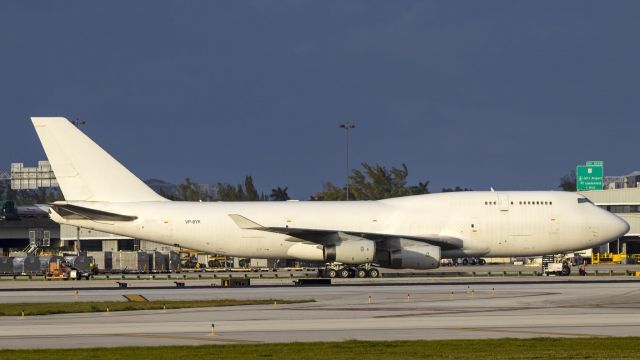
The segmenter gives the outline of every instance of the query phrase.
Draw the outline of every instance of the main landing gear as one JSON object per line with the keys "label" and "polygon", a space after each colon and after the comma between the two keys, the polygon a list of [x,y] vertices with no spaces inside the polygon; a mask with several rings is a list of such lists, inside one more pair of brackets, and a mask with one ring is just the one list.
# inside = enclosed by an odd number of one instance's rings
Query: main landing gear
{"label": "main landing gear", "polygon": [[320,276],[326,278],[376,278],[380,276],[380,273],[378,269],[367,264],[356,266],[351,266],[343,264],[328,264],[325,268],[320,270]]}

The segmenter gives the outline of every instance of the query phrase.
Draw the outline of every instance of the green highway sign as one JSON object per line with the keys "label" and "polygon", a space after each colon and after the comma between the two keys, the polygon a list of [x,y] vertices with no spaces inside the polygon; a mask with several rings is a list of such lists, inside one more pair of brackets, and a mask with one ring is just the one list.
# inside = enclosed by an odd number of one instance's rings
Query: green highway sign
{"label": "green highway sign", "polygon": [[585,165],[580,165],[576,167],[576,183],[577,191],[594,190],[603,190],[603,161],[587,161]]}

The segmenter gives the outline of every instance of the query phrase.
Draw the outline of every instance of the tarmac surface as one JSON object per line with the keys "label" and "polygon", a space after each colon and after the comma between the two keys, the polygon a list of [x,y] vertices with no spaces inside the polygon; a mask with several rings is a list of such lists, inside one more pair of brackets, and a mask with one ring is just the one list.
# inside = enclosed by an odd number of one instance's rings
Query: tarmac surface
{"label": "tarmac surface", "polygon": [[[124,294],[140,294],[151,300],[220,299],[315,299],[314,303],[262,305],[191,309],[72,314],[17,317],[0,317],[0,348],[67,348],[84,347],[219,344],[308,341],[427,339],[453,339],[553,337],[628,336],[640,334],[640,281],[626,278],[615,282],[565,281],[556,283],[554,278],[523,279],[522,283],[491,281],[487,279],[464,279],[457,283],[440,283],[431,279],[411,279],[412,283],[391,279],[376,279],[374,286],[362,286],[353,280],[343,280],[340,286],[297,287],[289,286],[261,286],[245,288],[219,288],[188,286],[180,288],[141,286],[135,288],[102,290],[96,289],[93,281],[55,283],[56,291],[44,286],[44,282],[0,282],[0,302],[39,302],[124,300]],[[213,323],[217,334],[210,334]]]}

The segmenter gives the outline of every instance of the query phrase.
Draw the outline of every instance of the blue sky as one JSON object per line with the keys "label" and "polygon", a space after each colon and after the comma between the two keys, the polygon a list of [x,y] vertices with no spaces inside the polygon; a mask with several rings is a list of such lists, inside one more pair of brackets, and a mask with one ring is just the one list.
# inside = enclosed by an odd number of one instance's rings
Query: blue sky
{"label": "blue sky", "polygon": [[322,182],[344,183],[344,133],[337,125],[348,120],[358,125],[352,132],[351,163],[370,162],[388,166],[408,164],[411,182],[430,180],[432,190],[458,185],[477,189],[556,189],[560,177],[585,160],[605,160],[605,175],[622,175],[639,168],[637,143],[640,133],[640,49],[637,38],[640,33],[640,1],[268,1],[6,1],[0,2],[0,119],[3,147],[0,153],[0,168],[8,169],[11,162],[34,163],[45,156],[28,120],[29,116],[63,116],[87,120],[83,130],[141,178],[158,178],[178,182],[188,176],[198,182],[241,182],[245,175],[252,174],[259,189],[268,192],[274,186],[288,186],[293,197],[303,199],[322,188]]}

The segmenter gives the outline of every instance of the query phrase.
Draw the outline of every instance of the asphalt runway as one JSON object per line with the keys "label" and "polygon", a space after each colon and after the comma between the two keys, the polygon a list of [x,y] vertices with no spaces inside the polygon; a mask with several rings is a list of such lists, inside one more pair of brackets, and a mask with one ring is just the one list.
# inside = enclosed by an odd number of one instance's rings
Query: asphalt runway
{"label": "asphalt runway", "polygon": [[[206,299],[315,299],[314,303],[228,307],[194,309],[75,314],[17,317],[0,317],[0,348],[44,348],[216,344],[306,341],[425,339],[442,339],[617,336],[637,335],[640,331],[640,282],[598,283],[559,283],[533,282],[517,284],[487,284],[478,281],[470,284],[393,285],[361,286],[350,285],[323,287],[188,288],[178,289],[139,288],[135,289],[101,290],[81,289],[76,300],[74,289],[17,291],[0,292],[2,302],[124,300],[123,294],[140,294],[151,300]],[[211,334],[211,323],[215,323],[216,335]]]}

